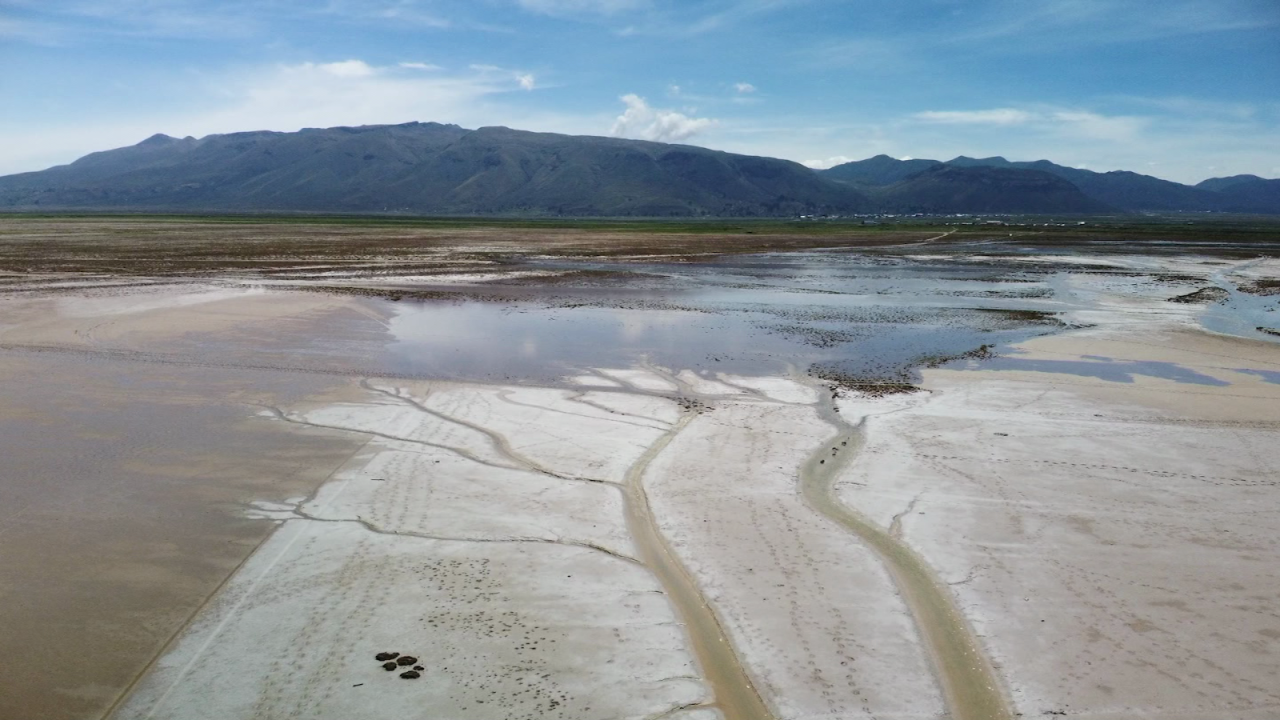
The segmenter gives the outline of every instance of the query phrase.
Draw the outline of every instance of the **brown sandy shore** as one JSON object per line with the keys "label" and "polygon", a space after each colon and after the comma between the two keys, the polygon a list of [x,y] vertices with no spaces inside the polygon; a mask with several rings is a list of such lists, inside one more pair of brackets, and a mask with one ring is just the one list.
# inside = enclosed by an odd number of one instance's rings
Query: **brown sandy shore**
{"label": "brown sandy shore", "polygon": [[81,313],[77,302],[94,305],[92,298],[5,298],[0,338],[10,349],[0,353],[0,455],[6,464],[0,488],[0,651],[0,718],[99,718],[275,526],[243,515],[252,499],[280,499],[309,493],[361,446],[359,440],[340,434],[282,428],[252,417],[245,409],[255,403],[288,403],[304,398],[342,397],[345,380],[321,374],[224,367],[193,367],[135,360],[98,352],[160,345],[186,331],[204,329],[327,316],[343,303],[310,295],[291,302],[225,301],[176,310],[164,304],[182,299],[171,295],[147,311],[155,297],[104,299],[119,303],[117,315]]}

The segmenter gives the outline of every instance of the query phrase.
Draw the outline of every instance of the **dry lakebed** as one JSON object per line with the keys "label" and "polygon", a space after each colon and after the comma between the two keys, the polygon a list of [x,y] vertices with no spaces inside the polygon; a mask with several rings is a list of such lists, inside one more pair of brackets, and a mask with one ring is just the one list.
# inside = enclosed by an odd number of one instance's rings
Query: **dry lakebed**
{"label": "dry lakebed", "polygon": [[900,718],[975,720],[1025,718],[1260,720],[1280,717],[1280,298],[1280,240],[1105,241],[947,227],[791,235],[779,230],[732,235],[589,228],[105,218],[0,219],[0,718],[145,720],[309,718],[650,720]]}

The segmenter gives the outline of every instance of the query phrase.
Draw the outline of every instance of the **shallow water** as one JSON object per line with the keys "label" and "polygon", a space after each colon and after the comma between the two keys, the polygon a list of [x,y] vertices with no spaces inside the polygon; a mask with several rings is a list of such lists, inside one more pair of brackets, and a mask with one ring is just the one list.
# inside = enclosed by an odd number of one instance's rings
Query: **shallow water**
{"label": "shallow water", "polygon": [[1219,273],[1213,279],[1216,285],[1227,290],[1229,294],[1224,300],[1210,304],[1201,316],[1201,323],[1205,328],[1214,332],[1276,342],[1280,342],[1280,337],[1259,331],[1259,327],[1280,328],[1280,296],[1255,295],[1243,292],[1223,273]]}
{"label": "shallow water", "polygon": [[1178,364],[1169,362],[1116,360],[1106,357],[1086,356],[1081,360],[1026,359],[1015,356],[1005,356],[991,359],[971,366],[971,369],[986,370],[1009,370],[1067,374],[1121,383],[1134,383],[1137,376],[1143,376],[1169,380],[1179,383],[1212,386],[1227,386],[1231,383]]}
{"label": "shallow water", "polygon": [[[766,374],[819,367],[866,379],[902,381],[911,379],[914,365],[986,346],[1010,343],[1052,330],[1057,324],[1036,313],[1055,310],[1050,286],[1041,281],[1002,282],[994,279],[1007,269],[989,267],[949,268],[945,279],[936,264],[844,254],[815,252],[751,256],[713,264],[629,264],[617,288],[567,288],[557,297],[509,302],[488,301],[387,303],[393,340],[387,349],[390,367],[395,373],[464,379],[551,379],[580,368],[630,366],[643,359],[665,367]],[[559,263],[549,269],[600,269],[601,265]]]}

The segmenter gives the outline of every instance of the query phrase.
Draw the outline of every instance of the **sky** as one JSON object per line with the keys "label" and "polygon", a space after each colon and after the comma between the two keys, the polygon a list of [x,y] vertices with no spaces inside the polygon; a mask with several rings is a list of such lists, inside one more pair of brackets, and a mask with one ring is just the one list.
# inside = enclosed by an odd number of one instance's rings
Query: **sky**
{"label": "sky", "polygon": [[1181,182],[1245,173],[1280,178],[1280,0],[377,0],[0,0],[0,174],[42,169],[100,150],[133,144],[155,133],[199,137],[214,133],[425,121],[658,140],[789,159],[819,168],[879,154],[945,160],[961,155],[1055,162],[1100,171],[1127,169]]}

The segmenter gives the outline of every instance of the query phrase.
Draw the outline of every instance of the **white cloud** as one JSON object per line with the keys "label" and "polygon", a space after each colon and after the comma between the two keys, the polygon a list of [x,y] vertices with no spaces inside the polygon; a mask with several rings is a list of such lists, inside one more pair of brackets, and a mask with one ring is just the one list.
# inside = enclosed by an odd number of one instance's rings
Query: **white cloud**
{"label": "white cloud", "polygon": [[354,59],[338,62],[320,64],[306,63],[299,66],[294,70],[308,71],[315,68],[336,77],[345,78],[369,77],[375,74],[375,69],[363,61]]}
{"label": "white cloud", "polygon": [[809,160],[801,161],[803,165],[815,170],[826,169],[842,164],[853,161],[853,158],[841,155],[837,155],[823,159]]}
{"label": "white cloud", "polygon": [[689,138],[702,131],[716,126],[719,122],[714,119],[694,118],[674,110],[653,108],[643,98],[632,93],[620,97],[621,101],[627,105],[626,111],[616,119],[610,132],[613,136],[634,138],[664,142],[678,142]]}
{"label": "white cloud", "polygon": [[971,111],[928,111],[916,113],[912,116],[918,120],[934,123],[953,124],[1010,125],[1024,124],[1032,120],[1035,116],[1028,112],[1009,108]]}
{"label": "white cloud", "polygon": [[520,85],[508,72],[495,73],[481,69],[449,73],[423,73],[415,68],[392,66],[373,66],[361,60],[283,65],[223,80],[218,87],[222,106],[192,115],[168,126],[182,134],[198,135],[254,129],[293,130],[304,127],[390,123],[423,120],[456,122],[485,97],[516,90]]}
{"label": "white cloud", "polygon": [[745,82],[739,82],[734,84],[734,87],[737,92],[743,94],[753,93],[757,91],[757,88],[752,84]]}
{"label": "white cloud", "polygon": [[398,67],[409,69],[424,71],[429,71],[442,70],[441,66],[433,64],[421,62],[400,62]]}
{"label": "white cloud", "polygon": [[507,77],[521,89],[527,91],[536,89],[536,76],[532,73],[505,68],[489,64],[471,64],[469,68],[485,77],[496,78]]}

